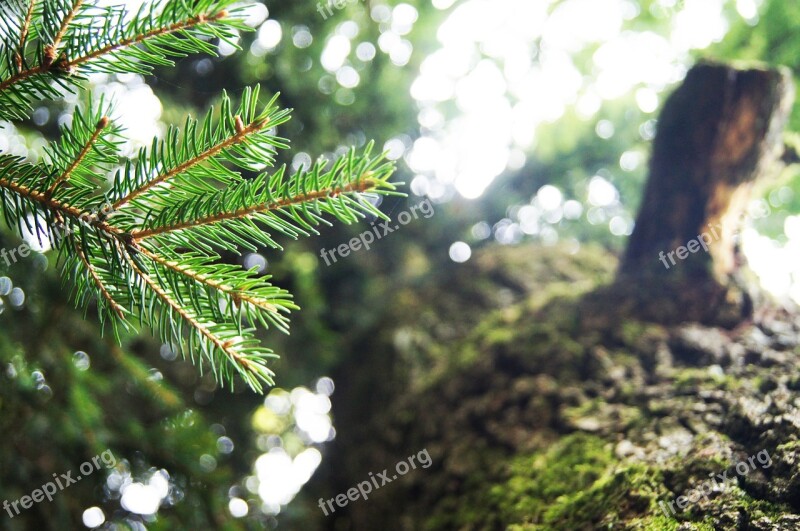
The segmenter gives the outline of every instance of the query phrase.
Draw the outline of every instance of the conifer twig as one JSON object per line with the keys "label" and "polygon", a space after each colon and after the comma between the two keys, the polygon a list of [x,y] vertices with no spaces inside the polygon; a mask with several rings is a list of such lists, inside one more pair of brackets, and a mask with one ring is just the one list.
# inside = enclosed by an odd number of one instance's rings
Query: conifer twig
{"label": "conifer twig", "polygon": [[19,72],[0,83],[0,91],[5,90],[22,81],[40,74],[47,73],[53,64],[58,64],[60,69],[68,72],[82,65],[100,57],[144,42],[149,39],[176,32],[191,29],[197,26],[220,20],[228,16],[228,12],[223,10],[211,16],[200,15],[188,19],[180,23],[175,23],[165,27],[156,28],[133,38],[124,39],[116,43],[107,45],[97,50],[73,59],[69,59],[61,63],[49,62],[45,61],[41,64]]}
{"label": "conifer twig", "polygon": [[128,251],[120,247],[120,251],[125,257],[127,262],[138,277],[173,311],[179,315],[205,338],[228,356],[231,361],[246,372],[253,374],[257,373],[249,360],[243,357],[232,348],[233,344],[231,340],[223,341],[210,331],[207,326],[201,323],[170,295],[155,281],[146,273],[139,268],[134,260],[130,255]]}
{"label": "conifer twig", "polygon": [[35,202],[47,209],[67,216],[78,221],[82,221],[86,217],[85,222],[106,233],[111,236],[118,237],[124,236],[124,233],[118,228],[102,220],[98,219],[87,218],[84,210],[63,203],[48,196],[43,192],[38,191],[16,182],[10,180],[6,178],[0,178],[0,188],[4,188],[20,196]]}
{"label": "conifer twig", "polygon": [[30,0],[29,3],[25,18],[21,27],[20,35],[19,48],[16,57],[16,64],[18,72],[22,70],[24,63],[26,43],[30,28],[36,0]]}
{"label": "conifer twig", "polygon": [[102,132],[109,125],[109,118],[104,116],[100,120],[97,124],[94,132],[86,143],[77,157],[72,162],[68,168],[59,176],[56,179],[47,190],[45,193],[45,197],[50,197],[58,186],[60,184],[67,181],[72,173],[78,165],[82,162],[84,158],[93,147]]}
{"label": "conifer twig", "polygon": [[305,193],[291,198],[278,200],[273,203],[258,204],[253,206],[232,211],[219,213],[204,217],[199,217],[190,221],[149,229],[131,231],[131,237],[135,240],[139,241],[158,235],[203,225],[207,225],[233,219],[240,219],[256,213],[266,212],[294,205],[306,203],[325,198],[335,197],[345,193],[364,192],[374,188],[376,183],[368,179],[364,179],[342,187]]}
{"label": "conifer twig", "polygon": [[125,320],[125,311],[108,291],[108,290],[101,280],[96,270],[87,258],[79,243],[75,240],[74,247],[77,254],[86,268],[93,281],[101,294],[121,320]]}
{"label": "conifer twig", "polygon": [[[128,327],[130,318],[157,331],[161,339],[202,367],[209,363],[217,380],[233,384],[236,374],[257,393],[273,383],[268,360],[277,356],[256,338],[256,325],[288,332],[288,313],[298,308],[288,291],[270,282],[270,277],[221,259],[219,251],[282,249],[276,238],[308,236],[329,217],[348,224],[370,216],[385,217],[362,193],[397,194],[389,180],[394,166],[382,155],[372,156],[372,141],[358,155],[354,149],[331,162],[319,158],[312,166],[289,173],[286,166],[275,167],[278,149],[288,149],[288,142],[274,132],[289,119],[289,110],[279,108],[277,93],[263,106],[258,86],[245,88],[235,102],[224,92],[218,109],[210,108],[202,119],[188,117],[183,128],[172,127],[132,157],[123,158],[120,128],[109,119],[111,104],[75,106],[70,123],[60,126],[60,139],[47,145],[39,162],[0,151],[0,212],[10,226],[50,238],[65,279],[73,282],[72,294],[77,306],[97,305],[101,326],[110,320],[119,343],[118,324]],[[64,89],[87,90],[78,83],[92,72],[148,74],[154,67],[172,64],[174,58],[200,52],[215,53],[216,40],[232,41],[238,31],[249,29],[242,20],[239,0],[146,1],[135,15],[120,6],[102,7],[85,0],[27,0],[15,0],[14,21],[0,37],[0,120],[30,118],[33,101],[61,99]],[[36,43],[38,65],[26,54]]]}
{"label": "conifer twig", "polygon": [[160,265],[187,277],[201,284],[203,284],[229,296],[235,300],[246,302],[258,307],[277,314],[279,311],[278,307],[266,300],[257,298],[240,291],[233,289],[221,282],[216,281],[205,275],[195,272],[188,268],[183,266],[179,262],[172,260],[168,260],[152,252],[143,246],[138,246],[138,252]]}
{"label": "conifer twig", "polygon": [[209,15],[201,14],[190,18],[182,22],[172,24],[169,26],[155,29],[133,38],[124,39],[117,43],[109,45],[68,62],[67,66],[73,68],[79,66],[99,57],[112,53],[121,49],[140,44],[149,39],[176,32],[191,29],[199,25],[206,24],[227,18],[229,14],[227,11],[223,10],[215,14]]}
{"label": "conifer twig", "polygon": [[114,210],[117,210],[141,195],[158,185],[165,182],[171,178],[185,172],[189,169],[216,155],[222,151],[242,141],[250,134],[257,132],[266,128],[269,122],[268,118],[256,123],[251,124],[238,130],[239,124],[241,124],[241,118],[237,116],[237,130],[236,134],[215,145],[204,151],[197,156],[186,161],[174,168],[154,178],[144,185],[137,189],[132,191],[118,200],[112,205]]}
{"label": "conifer twig", "polygon": [[43,64],[50,65],[55,61],[58,55],[58,49],[70,25],[84,1],[85,0],[75,0],[71,8],[65,15],[57,34],[55,36],[52,43],[45,46],[45,55]]}

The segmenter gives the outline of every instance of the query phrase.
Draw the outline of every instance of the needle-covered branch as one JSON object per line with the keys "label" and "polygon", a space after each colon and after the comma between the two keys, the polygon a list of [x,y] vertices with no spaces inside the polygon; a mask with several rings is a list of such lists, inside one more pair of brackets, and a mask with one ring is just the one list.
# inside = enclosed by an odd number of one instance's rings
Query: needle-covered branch
{"label": "needle-covered branch", "polygon": [[[273,375],[266,363],[276,355],[258,342],[254,326],[288,331],[288,313],[298,308],[287,291],[271,283],[271,278],[221,261],[219,251],[282,249],[279,240],[315,234],[317,225],[334,219],[349,224],[370,215],[385,217],[363,194],[396,194],[389,179],[394,167],[368,145],[360,155],[354,150],[335,161],[320,161],[308,169],[289,174],[285,167],[274,168],[278,150],[288,148],[288,141],[277,135],[277,128],[289,120],[289,111],[280,109],[277,95],[262,105],[258,87],[245,89],[236,103],[224,93],[218,107],[210,109],[201,119],[187,118],[182,128],[173,127],[130,160],[122,159],[123,132],[115,122],[113,107],[102,100],[74,109],[71,122],[61,128],[60,139],[50,144],[38,163],[0,152],[0,203],[7,223],[58,249],[58,259],[77,305],[85,309],[95,300],[102,324],[109,323],[117,337],[120,328],[138,324],[155,329],[163,341],[231,386],[236,375],[258,392],[271,383]],[[0,16],[9,21],[0,27],[0,118],[27,117],[32,99],[55,97],[62,88],[75,89],[83,74],[91,72],[148,72],[150,68],[190,53],[215,51],[214,40],[231,40],[244,27],[231,0],[146,3],[137,14],[125,14],[122,8],[99,8],[91,0],[14,0],[0,6]]]}
{"label": "needle-covered branch", "polygon": [[319,162],[309,171],[303,170],[288,176],[284,167],[274,173],[264,173],[252,180],[243,181],[219,191],[197,195],[164,208],[159,215],[148,218],[141,229],[132,231],[132,236],[138,240],[153,239],[162,244],[166,239],[191,248],[218,248],[233,250],[240,246],[254,250],[259,246],[282,248],[270,235],[276,233],[293,239],[315,233],[315,225],[326,222],[323,215],[327,214],[345,223],[351,223],[368,214],[382,217],[382,213],[358,193],[374,191],[389,193],[394,189],[387,180],[392,171],[392,165],[377,158],[370,158],[372,146],[368,145],[363,156],[357,156],[354,151],[339,159],[327,171],[325,162]]}
{"label": "needle-covered branch", "polygon": [[227,94],[223,94],[218,117],[212,107],[201,122],[188,116],[183,129],[171,127],[163,140],[155,140],[149,152],[143,149],[135,162],[128,163],[123,171],[117,173],[114,190],[111,197],[115,211],[127,206],[147,210],[161,207],[182,197],[190,197],[244,180],[239,170],[255,171],[274,164],[276,149],[289,147],[285,141],[270,131],[289,120],[289,111],[279,109],[276,104],[277,95],[261,110],[258,103],[260,90],[258,86],[243,92],[240,104],[235,107]]}
{"label": "needle-covered branch", "polygon": [[122,6],[103,7],[86,0],[42,0],[34,4],[27,0],[7,0],[0,8],[0,15],[6,22],[0,28],[0,119],[23,119],[31,112],[30,102],[40,98],[53,99],[59,97],[61,89],[74,90],[89,72],[149,74],[154,66],[171,66],[173,59],[196,53],[216,54],[215,40],[222,40],[235,45],[236,32],[247,29],[240,17],[241,7],[234,5],[234,0],[196,0],[191,2],[164,0],[146,3],[134,14]]}

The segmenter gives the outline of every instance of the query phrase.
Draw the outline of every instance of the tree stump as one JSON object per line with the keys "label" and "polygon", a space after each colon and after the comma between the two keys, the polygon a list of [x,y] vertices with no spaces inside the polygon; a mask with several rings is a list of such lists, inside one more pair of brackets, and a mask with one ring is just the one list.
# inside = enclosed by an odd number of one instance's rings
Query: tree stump
{"label": "tree stump", "polygon": [[621,265],[617,284],[630,295],[627,306],[642,317],[661,322],[698,321],[732,326],[753,314],[752,296],[739,277],[744,261],[738,246],[738,237],[754,184],[776,168],[783,153],[782,132],[788,120],[794,97],[794,89],[791,74],[787,69],[747,68],[715,63],[701,63],[691,69],[682,85],[668,98],[660,115],[650,166],[650,173],[635,227]]}

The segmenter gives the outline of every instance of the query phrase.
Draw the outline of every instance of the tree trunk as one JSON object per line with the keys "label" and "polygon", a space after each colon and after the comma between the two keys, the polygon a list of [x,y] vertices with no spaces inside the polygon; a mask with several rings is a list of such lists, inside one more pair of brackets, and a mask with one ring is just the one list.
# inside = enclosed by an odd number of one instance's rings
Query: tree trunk
{"label": "tree trunk", "polygon": [[741,68],[723,64],[701,63],[690,70],[684,82],[666,102],[660,117],[650,167],[650,175],[632,236],[620,270],[620,283],[633,287],[631,291],[648,299],[635,302],[636,314],[662,321],[667,298],[674,311],[667,311],[667,320],[730,321],[748,317],[752,311],[749,295],[737,278],[744,261],[738,249],[738,238],[754,184],[774,170],[783,152],[782,132],[790,114],[794,93],[791,74],[787,69]]}
{"label": "tree trunk", "polygon": [[[781,156],[781,136],[792,98],[792,83],[786,72],[704,64],[691,69],[684,84],[668,99],[659,122],[649,180],[635,230],[614,284],[615,257],[584,244],[576,255],[564,247],[499,247],[483,249],[468,262],[392,293],[392,304],[381,324],[345,350],[377,354],[342,367],[334,379],[341,384],[332,404],[341,429],[312,485],[315,498],[331,499],[382,470],[392,479],[399,463],[426,449],[432,463],[428,469],[419,467],[328,515],[319,514],[318,528],[340,531],[367,529],[407,530],[570,529],[720,529],[787,530],[800,528],[799,421],[796,410],[800,363],[792,351],[800,346],[800,321],[788,315],[759,315],[759,321],[728,332],[698,324],[663,326],[690,320],[736,325],[750,309],[737,277],[741,264],[734,239],[753,186]],[[724,472],[738,486],[713,493],[684,511],[662,507]],[[708,246],[665,268],[658,256],[699,237],[710,225],[720,226]],[[735,477],[730,468],[764,451],[775,461],[772,469],[763,464]]]}

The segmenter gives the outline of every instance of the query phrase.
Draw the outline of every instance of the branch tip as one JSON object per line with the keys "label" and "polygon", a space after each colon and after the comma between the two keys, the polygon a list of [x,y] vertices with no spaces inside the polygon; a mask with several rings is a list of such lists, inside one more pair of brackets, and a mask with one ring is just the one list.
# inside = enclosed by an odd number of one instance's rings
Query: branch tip
{"label": "branch tip", "polygon": [[56,61],[57,53],[55,47],[52,45],[47,45],[44,49],[44,56],[42,60],[42,65],[45,69],[52,65]]}

